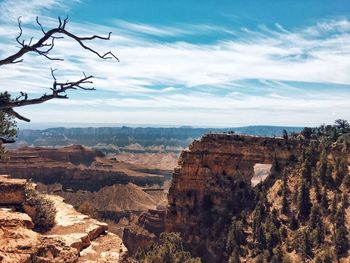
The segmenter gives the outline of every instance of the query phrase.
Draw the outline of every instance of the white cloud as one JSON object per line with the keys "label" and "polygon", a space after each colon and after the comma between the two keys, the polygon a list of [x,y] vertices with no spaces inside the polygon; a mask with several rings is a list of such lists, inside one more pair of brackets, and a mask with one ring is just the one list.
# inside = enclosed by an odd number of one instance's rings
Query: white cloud
{"label": "white cloud", "polygon": [[[22,21],[26,22],[29,21],[34,20],[36,16],[43,16],[47,14],[51,10],[58,10],[56,9],[67,11],[68,9],[67,1],[61,0],[44,0],[46,1],[40,0],[5,0],[0,3],[0,11],[1,15],[0,20],[17,21],[17,18],[21,16]],[[80,2],[80,0],[73,0],[69,3],[76,2]]]}
{"label": "white cloud", "polygon": [[[27,89],[37,94],[42,92],[51,85],[49,67],[58,68],[57,76],[65,80],[79,78],[83,72],[96,76],[95,85],[100,91],[107,91],[109,95],[92,100],[79,99],[49,102],[50,107],[63,104],[68,108],[83,107],[87,113],[81,113],[81,119],[90,120],[91,113],[86,107],[91,107],[99,114],[101,107],[110,107],[103,122],[113,122],[113,116],[121,112],[137,123],[142,119],[150,123],[161,122],[189,124],[191,117],[198,124],[222,123],[226,125],[233,120],[251,123],[257,120],[267,123],[277,122],[286,123],[288,118],[292,118],[289,124],[311,120],[322,122],[334,117],[331,112],[340,116],[350,118],[347,103],[350,98],[350,91],[338,97],[331,93],[323,93],[324,97],[312,94],[301,99],[298,93],[308,94],[303,90],[285,82],[297,82],[350,85],[350,22],[346,20],[333,20],[319,22],[313,26],[295,31],[287,30],[281,25],[276,24],[276,30],[265,28],[258,32],[247,30],[236,31],[238,38],[215,42],[211,44],[201,44],[182,42],[157,42],[150,39],[148,35],[174,36],[190,33],[189,29],[194,28],[200,29],[200,25],[174,28],[157,27],[120,21],[113,27],[89,24],[68,24],[70,30],[83,35],[113,32],[112,40],[91,42],[91,46],[101,52],[113,50],[120,59],[121,63],[100,60],[93,54],[79,48],[77,44],[67,39],[57,41],[53,56],[65,58],[65,62],[53,62],[37,56],[25,56],[25,63],[2,68],[0,79],[1,86],[10,87],[12,92]],[[0,57],[8,52],[6,48],[18,29],[6,24],[7,30],[1,30]],[[253,88],[266,90],[260,97],[250,92]],[[57,5],[63,5],[63,1],[48,1],[47,8]],[[32,111],[29,114],[44,119],[49,115]],[[248,84],[244,82],[252,79],[261,80],[261,85],[258,83]],[[201,25],[211,30],[228,30],[218,27]],[[277,88],[285,91],[282,95],[276,91]],[[37,36],[40,32],[28,31]],[[145,108],[148,115],[141,113]],[[190,117],[184,116],[185,109]],[[245,118],[237,113],[246,114]],[[214,119],[208,121],[206,116]],[[223,94],[217,91],[226,90]]]}

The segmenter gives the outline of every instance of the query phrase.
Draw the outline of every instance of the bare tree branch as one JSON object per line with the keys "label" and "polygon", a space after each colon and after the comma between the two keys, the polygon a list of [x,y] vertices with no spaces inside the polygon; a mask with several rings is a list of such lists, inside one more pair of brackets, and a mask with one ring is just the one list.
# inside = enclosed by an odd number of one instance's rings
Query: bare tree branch
{"label": "bare tree branch", "polygon": [[[60,58],[52,58],[47,55],[53,49],[54,45],[54,40],[58,38],[63,38],[66,36],[74,40],[79,43],[81,47],[95,54],[99,57],[103,59],[111,59],[113,58],[119,61],[117,57],[110,51],[103,54],[101,54],[88,46],[83,42],[97,39],[106,40],[110,40],[111,33],[110,31],[107,37],[96,35],[85,37],[80,37],[66,30],[65,28],[68,22],[68,17],[62,21],[59,17],[59,23],[58,27],[52,29],[46,32],[39,21],[37,16],[36,21],[44,35],[35,43],[31,44],[32,39],[27,46],[24,40],[21,40],[22,34],[23,32],[21,24],[21,20],[19,16],[18,20],[19,34],[16,38],[17,43],[21,46],[20,50],[16,53],[4,59],[0,60],[0,66],[4,65],[9,64],[17,63],[22,61],[22,56],[29,52],[34,52],[47,58],[51,60],[64,60]],[[51,39],[51,44],[46,42]],[[46,50],[44,49],[45,47],[49,47]]]}
{"label": "bare tree branch", "polygon": [[[64,60],[61,58],[54,58],[49,55],[50,51],[54,48],[56,39],[60,39],[67,37],[72,39],[79,43],[81,47],[95,54],[100,58],[105,59],[118,59],[111,51],[101,54],[85,44],[86,41],[90,41],[95,39],[110,40],[111,32],[109,33],[107,37],[96,35],[85,37],[80,37],[66,30],[65,28],[68,22],[68,17],[63,20],[59,17],[58,20],[59,24],[58,27],[45,31],[37,16],[36,22],[40,28],[43,36],[33,44],[33,37],[26,45],[25,40],[21,40],[21,38],[23,33],[21,21],[21,16],[18,19],[19,34],[16,38],[17,43],[20,45],[20,49],[14,54],[4,59],[0,60],[0,66],[10,64],[15,64],[23,61],[23,57],[26,53],[33,52],[50,60]],[[84,77],[76,81],[58,82],[54,73],[56,69],[51,69],[51,75],[53,79],[53,84],[51,88],[50,94],[43,94],[42,96],[35,98],[28,98],[28,94],[25,92],[21,92],[15,99],[11,99],[9,92],[0,93],[0,110],[21,120],[26,121],[31,121],[13,110],[13,108],[35,104],[39,104],[52,99],[69,99],[65,91],[75,89],[88,90],[95,90],[95,88],[84,87],[87,84],[92,84],[91,80],[93,76],[87,76],[83,73]]]}
{"label": "bare tree branch", "polygon": [[[51,73],[54,80],[53,85],[50,89],[53,92],[50,94],[45,94],[38,98],[28,99],[28,94],[21,92],[21,95],[16,98],[17,99],[7,101],[0,99],[0,109],[5,111],[12,108],[42,103],[49,100],[57,98],[60,99],[68,99],[68,95],[64,93],[68,90],[75,89],[89,90],[91,91],[96,89],[94,88],[89,88],[81,86],[84,84],[92,84],[91,80],[94,76],[86,76],[78,81],[61,83],[63,82],[57,82],[56,78],[54,74],[54,70],[51,69]],[[6,112],[9,113],[11,112]],[[15,114],[10,114],[13,115]]]}

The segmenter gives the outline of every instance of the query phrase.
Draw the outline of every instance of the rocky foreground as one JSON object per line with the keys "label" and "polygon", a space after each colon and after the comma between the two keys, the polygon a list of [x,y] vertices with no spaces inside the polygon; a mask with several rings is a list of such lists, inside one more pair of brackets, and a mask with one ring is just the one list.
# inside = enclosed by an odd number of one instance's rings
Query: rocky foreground
{"label": "rocky foreground", "polygon": [[57,211],[55,218],[55,225],[48,232],[40,233],[34,230],[34,225],[31,215],[33,211],[24,206],[26,197],[25,188],[29,186],[25,179],[13,179],[6,176],[0,176],[0,261],[5,263],[8,262],[110,262],[121,262],[126,256],[127,250],[118,236],[109,232],[107,224],[98,221],[78,212],[70,205],[65,203],[62,197],[54,196],[45,196],[52,201]]}

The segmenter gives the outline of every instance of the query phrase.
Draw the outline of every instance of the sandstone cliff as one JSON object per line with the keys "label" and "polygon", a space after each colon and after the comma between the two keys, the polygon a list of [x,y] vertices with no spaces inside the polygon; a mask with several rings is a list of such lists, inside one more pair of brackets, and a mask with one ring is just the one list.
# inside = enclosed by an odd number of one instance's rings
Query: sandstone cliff
{"label": "sandstone cliff", "polygon": [[227,229],[229,222],[234,215],[249,207],[253,198],[251,183],[254,173],[254,164],[272,164],[273,169],[277,162],[280,170],[287,164],[299,156],[300,148],[298,143],[293,141],[286,142],[284,139],[234,135],[226,134],[209,134],[194,142],[190,145],[188,150],[183,151],[179,160],[179,166],[175,169],[168,197],[168,207],[165,222],[165,232],[183,232],[184,239],[191,245],[195,255],[201,255],[206,262],[221,262],[223,254]]}

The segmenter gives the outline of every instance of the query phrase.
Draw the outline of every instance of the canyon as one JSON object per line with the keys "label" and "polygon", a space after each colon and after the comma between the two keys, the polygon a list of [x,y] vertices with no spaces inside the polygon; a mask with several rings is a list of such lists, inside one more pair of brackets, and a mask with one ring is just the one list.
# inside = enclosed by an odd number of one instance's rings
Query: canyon
{"label": "canyon", "polygon": [[[60,148],[24,148],[10,152],[10,159],[2,161],[1,172],[11,172],[20,178],[31,178],[38,183],[38,189],[45,192],[58,194],[80,211],[108,222],[111,231],[121,238],[131,257],[141,249],[146,249],[153,242],[158,242],[161,232],[180,232],[185,245],[194,256],[200,256],[203,262],[224,262],[229,256],[227,249],[227,236],[234,218],[240,217],[248,227],[244,232],[252,243],[251,228],[253,214],[261,189],[265,189],[270,206],[280,210],[281,203],[282,171],[290,171],[289,191],[293,193],[295,187],[300,187],[300,179],[296,179],[301,173],[296,163],[305,158],[305,140],[301,135],[286,138],[274,137],[261,137],[228,133],[205,134],[191,143],[187,148],[182,150],[171,176],[171,167],[175,165],[174,161],[178,156],[174,153],[154,153],[126,152],[106,156],[97,150],[80,146],[71,146]],[[349,149],[341,143],[328,144],[329,160],[335,168],[341,157],[346,157],[346,163],[350,162]],[[34,169],[36,162],[49,171],[59,163],[79,170],[71,175],[66,173],[67,181],[57,174],[48,172],[42,174]],[[25,163],[29,169],[24,176],[25,169],[15,163]],[[250,259],[256,257],[249,249],[245,248]],[[87,176],[82,171],[95,171]],[[292,258],[301,259],[291,252]],[[282,223],[288,220],[282,216]],[[47,180],[51,176],[56,180]],[[90,186],[91,180],[94,187]],[[334,199],[334,194],[329,194]]]}
{"label": "canyon", "polygon": [[148,173],[143,171],[139,171],[137,167],[119,161],[114,158],[105,158],[104,154],[97,150],[93,150],[79,145],[74,145],[58,148],[44,148],[26,147],[11,151],[9,151],[7,159],[0,161],[0,173],[5,174],[10,174],[17,178],[31,179],[35,182],[40,182],[46,184],[53,184],[58,183],[62,185],[63,189],[97,191],[106,186],[110,186],[116,184],[126,184],[130,182],[142,186],[158,184],[162,185],[165,178],[161,175]]}

